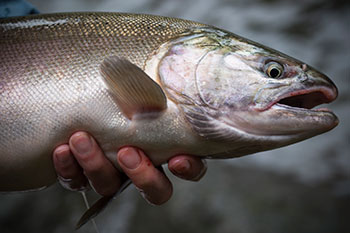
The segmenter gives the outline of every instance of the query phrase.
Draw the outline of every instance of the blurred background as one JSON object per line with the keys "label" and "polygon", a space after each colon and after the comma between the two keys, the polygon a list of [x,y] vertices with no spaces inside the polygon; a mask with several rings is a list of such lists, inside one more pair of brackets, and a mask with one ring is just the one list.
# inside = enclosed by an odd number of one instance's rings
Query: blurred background
{"label": "blurred background", "polygon": [[[208,173],[199,183],[183,181],[167,173],[174,184],[174,195],[168,203],[160,207],[151,206],[142,199],[134,187],[130,188],[109,206],[96,220],[101,232],[134,233],[148,232],[157,233],[191,233],[195,232],[210,233],[344,233],[350,232],[350,58],[350,2],[345,0],[164,0],[50,0],[29,0],[42,13],[82,11],[103,11],[145,13],[176,17],[193,20],[217,26],[276,49],[308,63],[331,77],[338,87],[340,94],[336,102],[330,105],[340,119],[340,125],[328,133],[288,147],[232,160],[208,161]],[[0,233],[33,232],[74,232],[75,223],[86,209],[80,194],[66,191],[57,184],[47,189],[39,192],[0,195]],[[89,223],[77,232],[94,232],[93,225]],[[98,197],[89,192],[89,198],[91,202]]]}

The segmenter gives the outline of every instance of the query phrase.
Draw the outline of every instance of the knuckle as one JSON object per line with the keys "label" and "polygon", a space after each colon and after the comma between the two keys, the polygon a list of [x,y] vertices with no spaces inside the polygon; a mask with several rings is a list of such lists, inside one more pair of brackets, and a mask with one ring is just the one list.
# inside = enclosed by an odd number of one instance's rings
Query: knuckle
{"label": "knuckle", "polygon": [[90,160],[84,164],[83,167],[84,171],[90,176],[98,175],[104,168],[104,164],[102,162],[98,162],[98,161],[93,162]]}
{"label": "knuckle", "polygon": [[134,182],[138,188],[143,189],[141,190],[146,190],[151,188],[157,185],[158,181],[157,177],[152,173],[147,173],[142,176],[141,176],[136,180]]}
{"label": "knuckle", "polygon": [[78,162],[81,166],[85,166],[91,163],[92,157],[93,156],[87,155],[82,156],[75,154],[74,155],[74,156]]}

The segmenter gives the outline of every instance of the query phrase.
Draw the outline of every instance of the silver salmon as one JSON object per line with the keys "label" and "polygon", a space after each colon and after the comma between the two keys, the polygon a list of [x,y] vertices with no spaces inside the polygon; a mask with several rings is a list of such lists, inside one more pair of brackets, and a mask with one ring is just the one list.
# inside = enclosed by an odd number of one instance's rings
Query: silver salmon
{"label": "silver salmon", "polygon": [[329,109],[313,107],[334,101],[338,94],[336,86],[328,77],[306,64],[279,52],[215,27],[191,21],[173,18],[140,14],[108,13],[60,13],[4,19],[0,20],[0,191],[17,191],[39,189],[48,186],[56,181],[56,174],[53,167],[52,152],[59,145],[65,143],[74,132],[81,130],[91,133],[96,139],[108,158],[118,168],[115,153],[121,146],[130,145],[142,148],[156,165],[162,164],[175,154],[191,154],[208,158],[232,158],[285,146],[331,130],[339,123],[337,118]]}

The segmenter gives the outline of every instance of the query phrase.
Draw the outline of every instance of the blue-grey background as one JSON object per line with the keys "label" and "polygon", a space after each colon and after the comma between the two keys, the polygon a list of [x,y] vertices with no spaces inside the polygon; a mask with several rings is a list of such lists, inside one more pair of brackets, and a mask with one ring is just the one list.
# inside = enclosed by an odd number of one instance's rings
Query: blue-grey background
{"label": "blue-grey background", "polygon": [[[340,119],[340,125],[331,132],[285,148],[231,160],[208,162],[209,168],[206,176],[198,183],[186,182],[168,174],[174,184],[174,196],[168,203],[160,207],[151,206],[143,201],[134,188],[130,188],[101,215],[96,220],[101,232],[134,233],[148,232],[161,233],[165,232],[188,233],[198,232],[207,233],[317,233],[350,233],[350,55],[350,2],[345,0],[186,0],[73,0],[29,0],[42,13],[81,11],[105,11],[147,13],[184,18],[214,25],[223,28],[271,47],[304,61],[330,76],[338,86],[340,95],[337,101],[330,105]],[[73,232],[74,225],[85,209],[80,194],[67,191],[55,184],[44,191],[0,196],[0,233],[29,232],[50,232],[59,233]],[[79,232],[94,232],[92,225],[87,223]],[[93,194],[89,194],[90,199],[97,198]]]}

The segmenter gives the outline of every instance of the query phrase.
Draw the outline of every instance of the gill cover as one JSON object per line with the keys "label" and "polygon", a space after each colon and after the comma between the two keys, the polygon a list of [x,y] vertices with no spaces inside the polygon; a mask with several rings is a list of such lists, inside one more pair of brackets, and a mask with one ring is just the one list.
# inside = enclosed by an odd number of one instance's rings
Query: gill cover
{"label": "gill cover", "polygon": [[[228,126],[222,118],[226,112],[232,110],[232,104],[237,103],[235,91],[239,89],[233,85],[233,82],[227,79],[228,73],[232,74],[234,67],[227,66],[226,62],[229,51],[214,39],[204,36],[200,36],[172,46],[162,60],[159,66],[159,77],[163,87],[168,96],[181,107],[192,128],[201,136],[211,140],[223,141],[230,140],[237,136],[238,132],[232,132],[233,128]],[[231,101],[231,104],[225,104]]]}

